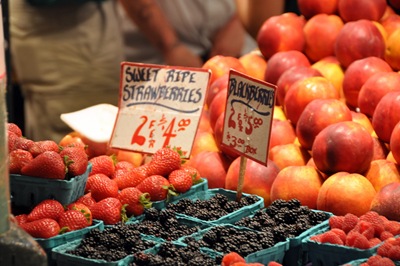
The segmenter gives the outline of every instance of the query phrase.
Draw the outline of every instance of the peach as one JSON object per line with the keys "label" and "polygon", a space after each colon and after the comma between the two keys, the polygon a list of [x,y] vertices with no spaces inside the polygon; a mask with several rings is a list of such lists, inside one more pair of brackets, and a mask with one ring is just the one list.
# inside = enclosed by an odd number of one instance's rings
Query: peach
{"label": "peach", "polygon": [[273,119],[271,124],[270,141],[269,147],[270,149],[275,146],[283,144],[295,143],[294,142],[296,138],[296,133],[294,128],[290,121],[286,120]]}
{"label": "peach", "polygon": [[219,92],[222,90],[227,89],[229,80],[229,73],[228,73],[219,77],[212,83],[210,85],[207,91],[207,94],[205,103],[207,108],[209,108],[213,99],[214,99],[218,92]]}
{"label": "peach", "polygon": [[387,5],[385,0],[338,0],[338,12],[342,19],[347,22],[350,21],[354,21],[364,19],[377,21],[381,19],[386,10]]}
{"label": "peach", "polygon": [[293,83],[301,79],[317,76],[322,76],[320,72],[316,69],[312,68],[309,66],[300,65],[298,66],[293,66],[286,70],[282,73],[277,81],[277,85],[276,94],[277,105],[283,105],[284,101],[284,99],[288,90]]}
{"label": "peach", "polygon": [[305,37],[305,45],[304,52],[310,60],[310,61],[315,62],[325,57],[332,56],[334,55],[334,48],[337,37],[344,25],[343,21],[339,16],[335,15],[329,15],[324,13],[320,13],[310,18],[306,23],[303,29]]}
{"label": "peach", "polygon": [[335,47],[334,49],[335,55],[343,67],[346,68],[354,61],[371,56],[375,56],[383,59],[385,51],[385,41],[379,30],[372,21],[364,19],[345,23],[338,35],[336,39]]}
{"label": "peach", "polygon": [[274,119],[283,120],[281,121],[287,120],[286,116],[283,110],[282,106],[276,105],[274,107],[273,115],[273,119]]}
{"label": "peach", "polygon": [[202,68],[211,70],[211,75],[210,79],[209,84],[211,84],[218,78],[228,73],[229,73],[230,69],[234,69],[238,71],[246,74],[244,66],[241,63],[238,58],[229,56],[217,55],[210,58],[203,64]]}
{"label": "peach", "polygon": [[287,201],[293,199],[298,199],[301,203],[301,205],[306,206],[312,209],[317,209],[317,200],[320,189],[323,183],[323,179],[320,173],[313,167],[304,165],[305,166],[289,166],[281,170],[276,177],[272,185],[271,190],[271,201],[282,199]]}
{"label": "peach", "polygon": [[314,69],[318,70],[322,75],[324,77],[331,81],[339,93],[341,99],[345,96],[344,95],[342,87],[344,76],[344,71],[335,56],[329,56],[324,58],[323,58],[314,63],[311,67]]}
{"label": "peach", "polygon": [[318,14],[334,14],[337,12],[338,0],[321,1],[319,0],[298,0],[297,3],[300,12],[305,18],[309,19],[314,16]]}
{"label": "peach", "polygon": [[233,151],[225,146],[221,146],[223,135],[223,130],[225,114],[223,112],[217,120],[214,129],[214,136],[217,146],[220,150],[223,153],[229,158],[233,160],[239,156],[239,154],[234,151]]}
{"label": "peach", "polygon": [[358,98],[359,92],[362,86],[366,81],[369,77],[378,72],[392,72],[393,70],[387,62],[381,58],[373,56],[357,60],[350,64],[344,73],[343,86],[343,91],[346,101],[350,106],[354,107],[358,107]]}
{"label": "peach", "polygon": [[222,88],[215,96],[210,105],[208,110],[209,112],[210,125],[213,130],[215,128],[215,124],[219,116],[223,113],[225,113],[228,90],[227,86],[226,88]]}
{"label": "peach", "polygon": [[400,28],[396,30],[389,36],[388,36],[384,58],[388,63],[395,71],[399,71],[400,69],[400,48],[398,44],[399,44],[400,38]]}
{"label": "peach", "polygon": [[390,150],[393,157],[396,163],[400,164],[400,120],[395,126],[392,131],[391,137],[390,140]]}
{"label": "peach", "polygon": [[323,77],[311,77],[303,79],[297,81],[291,85],[286,94],[284,104],[284,110],[288,119],[295,125],[296,125],[299,118],[301,114],[305,108],[312,100],[317,99],[339,99],[339,93],[330,81]]}
{"label": "peach", "polygon": [[256,37],[256,39],[259,49],[266,59],[269,60],[272,55],[279,52],[292,50],[303,51],[305,41],[304,34],[302,29],[306,19],[294,13],[284,13],[282,14],[273,16],[266,19],[261,26]]}
{"label": "peach", "polygon": [[386,159],[390,151],[388,145],[377,137],[373,136],[374,145],[373,150],[373,159],[371,160]]}
{"label": "peach", "polygon": [[265,72],[267,68],[267,62],[263,56],[257,51],[258,52],[251,52],[246,54],[239,57],[239,61],[241,62],[245,69],[247,74],[248,75],[254,78],[262,80],[264,79]]}
{"label": "peach", "polygon": [[383,187],[388,184],[394,182],[400,182],[400,171],[399,173],[400,168],[397,164],[389,161],[385,159],[380,159],[376,160],[373,160],[369,169],[364,175],[371,183],[377,192]]}
{"label": "peach", "polygon": [[303,147],[308,150],[311,150],[313,144],[316,137],[320,131],[329,125],[339,122],[346,121],[351,121],[352,119],[351,111],[350,110],[345,103],[337,99],[315,99],[310,102],[304,109],[300,116],[298,121],[296,125],[296,134],[301,145]]}
{"label": "peach", "polygon": [[375,109],[374,113],[372,117],[372,125],[377,136],[386,143],[389,143],[392,132],[395,126],[400,120],[400,91],[392,91],[383,96],[377,105]]}
{"label": "peach", "polygon": [[373,140],[371,134],[361,125],[352,121],[345,121],[329,125],[319,132],[315,139],[312,148],[312,154],[316,167],[321,171],[328,174],[332,174],[343,171],[353,173],[358,173],[363,174],[369,167],[373,157]]}
{"label": "peach", "polygon": [[400,85],[400,74],[396,72],[378,72],[368,78],[361,88],[359,92],[358,99],[358,106],[361,112],[365,114],[371,118],[378,103],[384,95],[391,91],[400,90],[399,83]]}
{"label": "peach", "polygon": [[366,115],[360,112],[351,110],[352,120],[354,122],[358,123],[366,128],[368,132],[372,135],[374,132],[370,118]]}
{"label": "peach", "polygon": [[[261,164],[250,159],[247,159],[246,162],[245,172],[244,176],[242,192],[252,194],[258,195],[264,199],[264,206],[267,206],[271,204],[270,193],[271,187],[279,171],[279,169],[273,161],[267,161],[267,165]],[[241,157],[237,157],[230,165],[226,175],[226,180],[225,185],[226,189],[237,190],[239,175]]]}
{"label": "peach", "polygon": [[191,156],[194,156],[203,151],[211,151],[215,152],[219,151],[219,149],[215,140],[214,135],[214,134],[208,131],[197,131],[194,138],[191,152]]}
{"label": "peach", "polygon": [[290,143],[288,144],[283,144],[272,147],[269,152],[269,159],[273,161],[281,170],[289,166],[302,166],[306,164],[311,157],[307,150],[300,146],[294,143]]}
{"label": "peach", "polygon": [[380,23],[383,27],[384,28],[387,35],[388,36],[389,36],[396,30],[400,28],[400,15],[398,14],[390,14],[384,19],[382,19]]}
{"label": "peach", "polygon": [[364,214],[370,210],[370,206],[373,199],[376,194],[376,192],[373,186],[368,179],[360,174],[344,172],[339,172],[330,176],[325,180],[320,189],[317,200],[317,209],[333,213],[335,215],[344,215],[348,213],[351,213],[355,215],[360,216]]}
{"label": "peach", "polygon": [[372,201],[370,206],[370,210],[374,211],[384,216],[390,220],[400,221],[400,182],[394,182],[388,184],[378,191]]}

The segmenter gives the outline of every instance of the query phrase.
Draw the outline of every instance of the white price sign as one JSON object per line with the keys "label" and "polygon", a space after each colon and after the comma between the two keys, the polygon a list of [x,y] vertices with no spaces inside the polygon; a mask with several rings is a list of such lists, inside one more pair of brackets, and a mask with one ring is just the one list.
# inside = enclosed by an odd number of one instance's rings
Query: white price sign
{"label": "white price sign", "polygon": [[123,62],[121,66],[121,78],[120,89],[119,110],[109,146],[115,148],[148,153],[153,153],[164,146],[179,147],[186,157],[190,156],[194,138],[196,132],[203,107],[210,76],[210,72],[204,69],[176,67]]}

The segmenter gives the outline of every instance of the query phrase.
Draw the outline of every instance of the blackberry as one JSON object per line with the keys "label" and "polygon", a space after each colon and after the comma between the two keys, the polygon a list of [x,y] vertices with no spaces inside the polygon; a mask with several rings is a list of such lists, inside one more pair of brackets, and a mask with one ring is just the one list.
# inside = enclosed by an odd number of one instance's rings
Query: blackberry
{"label": "blackberry", "polygon": [[146,220],[153,221],[157,221],[159,216],[159,210],[158,210],[155,208],[147,208],[147,210],[146,208],[144,212],[145,218]]}
{"label": "blackberry", "polygon": [[301,206],[301,202],[297,199],[289,199],[291,200],[287,201],[286,206],[290,209],[296,209],[300,207]]}

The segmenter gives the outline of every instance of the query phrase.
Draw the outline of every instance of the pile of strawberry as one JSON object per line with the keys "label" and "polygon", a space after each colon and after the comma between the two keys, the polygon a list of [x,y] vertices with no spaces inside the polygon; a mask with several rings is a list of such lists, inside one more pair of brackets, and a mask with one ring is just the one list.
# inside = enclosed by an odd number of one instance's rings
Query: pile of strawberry
{"label": "pile of strawberry", "polygon": [[115,224],[131,216],[137,216],[142,214],[145,208],[150,207],[152,202],[157,201],[166,200],[169,195],[176,195],[187,192],[193,185],[201,181],[200,175],[196,169],[183,163],[179,150],[167,147],[163,147],[154,153],[150,162],[137,167],[126,161],[115,162],[115,156],[102,155],[91,158],[89,161],[92,165],[92,170],[88,178],[85,189],[85,194],[76,201],[86,204],[90,208],[95,207],[99,211],[92,211],[94,219],[102,220],[106,224]]}
{"label": "pile of strawberry", "polygon": [[33,237],[38,238],[50,238],[64,233],[82,229],[92,225],[93,222],[91,210],[83,204],[77,203],[72,203],[64,207],[59,201],[52,199],[46,199],[37,205],[27,214],[20,214],[15,217],[16,223],[23,229]]}
{"label": "pile of strawberry", "polygon": [[88,158],[84,147],[65,147],[59,146],[56,142],[52,140],[34,141],[22,136],[22,131],[16,124],[8,123],[7,128],[8,147],[9,171],[10,174],[20,174],[28,176],[63,180],[84,174],[86,172],[88,165]]}
{"label": "pile of strawberry", "polygon": [[370,211],[359,217],[353,214],[349,213],[343,216],[332,216],[329,220],[330,230],[326,232],[310,237],[310,240],[316,241],[322,243],[328,243],[363,249],[369,249],[379,244],[388,239],[400,234],[400,223],[396,221],[392,221],[374,211]]}
{"label": "pile of strawberry", "polygon": [[[264,266],[264,264],[258,263],[257,262],[253,263],[246,263],[245,259],[239,254],[236,252],[231,252],[226,254],[225,254],[222,260],[221,266]],[[283,265],[279,263],[274,261],[272,261],[268,263],[267,266],[281,266]]]}

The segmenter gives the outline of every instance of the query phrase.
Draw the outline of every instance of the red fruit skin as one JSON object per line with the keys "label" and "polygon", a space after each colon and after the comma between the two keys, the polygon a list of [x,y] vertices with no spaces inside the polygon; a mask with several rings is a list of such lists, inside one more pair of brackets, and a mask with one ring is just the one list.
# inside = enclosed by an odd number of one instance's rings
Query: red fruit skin
{"label": "red fruit skin", "polygon": [[15,219],[18,225],[24,224],[24,223],[28,222],[28,217],[27,219],[28,215],[26,214],[19,214],[21,215],[17,215],[16,214]]}
{"label": "red fruit skin", "polygon": [[137,187],[140,191],[149,193],[151,201],[156,201],[165,200],[167,196],[168,192],[168,189],[170,185],[169,181],[164,177],[160,175],[152,175],[144,179],[139,185],[138,183]]}
{"label": "red fruit skin", "polygon": [[121,211],[122,205],[119,199],[110,197],[102,200],[94,204],[91,208],[93,219],[101,220],[107,225],[112,225],[117,223],[121,221]]}
{"label": "red fruit skin", "polygon": [[18,136],[19,137],[23,136],[22,135],[22,131],[17,124],[13,123],[9,123],[8,121],[7,126],[7,130],[12,132]]}
{"label": "red fruit skin", "polygon": [[149,164],[149,175],[161,175],[165,177],[169,175],[172,171],[180,168],[181,164],[181,159],[180,154],[176,151],[167,147],[165,147],[158,150],[153,154],[152,159]]}
{"label": "red fruit skin", "polygon": [[60,150],[60,148],[56,142],[52,140],[44,140],[42,141],[35,141],[31,147],[30,146],[29,153],[30,151],[34,158],[35,157],[42,153],[46,151],[53,151],[58,153]]}
{"label": "red fruit skin", "polygon": [[231,252],[225,255],[224,256],[222,260],[222,266],[228,266],[234,264],[232,263],[241,262],[245,262],[245,260],[242,256],[235,252]]}
{"label": "red fruit skin", "polygon": [[62,151],[60,151],[60,153],[61,157],[65,160],[68,170],[68,175],[71,177],[78,176],[83,174],[86,172],[88,164],[88,157],[84,148],[75,146],[70,146],[72,147],[64,147]]}
{"label": "red fruit skin", "polygon": [[42,201],[33,208],[32,211],[28,214],[27,219],[29,222],[45,218],[50,218],[56,220],[57,222],[59,218],[64,211],[64,207],[59,201],[52,199],[47,199]]}
{"label": "red fruit skin", "polygon": [[66,232],[74,231],[77,230],[85,228],[88,226],[88,222],[86,217],[83,213],[78,210],[74,210],[70,209],[71,210],[67,210],[63,213],[61,215],[58,222],[59,222],[60,228],[66,230]]}
{"label": "red fruit skin", "polygon": [[339,235],[338,235],[334,232],[330,231],[326,231],[328,232],[323,233],[320,238],[320,242],[323,243],[329,243],[338,245],[342,245],[344,244],[342,240]]}
{"label": "red fruit skin", "polygon": [[194,166],[183,164],[185,165],[182,165],[180,169],[181,169],[189,173],[192,177],[193,183],[195,183],[201,180],[201,176],[200,173],[197,168],[193,167]]}
{"label": "red fruit skin", "polygon": [[112,156],[104,155],[100,155],[90,159],[89,161],[92,165],[92,171],[91,169],[90,175],[101,173],[111,178],[115,170],[115,162]]}
{"label": "red fruit skin", "polygon": [[17,149],[10,152],[8,158],[9,156],[9,173],[12,174],[21,174],[21,169],[26,165],[33,160],[33,157],[31,153],[25,150],[19,149]]}
{"label": "red fruit skin", "polygon": [[45,239],[53,237],[59,234],[60,230],[60,227],[56,220],[48,218],[44,218],[42,219],[41,219],[30,222],[25,223],[21,225],[22,230],[23,229],[33,237],[36,238],[43,238]]}
{"label": "red fruit skin", "polygon": [[20,137],[16,136],[18,135],[13,132],[9,131],[7,133],[7,137],[8,151],[9,153],[14,150],[16,145],[15,144]]}
{"label": "red fruit skin", "polygon": [[150,200],[150,196],[146,193],[146,194],[142,192],[138,189],[134,187],[128,187],[121,190],[118,196],[118,198],[120,201],[122,205],[127,205],[125,208],[128,216],[138,216],[144,213],[145,206],[142,204],[141,199],[142,194],[146,197],[147,194],[147,199]]}
{"label": "red fruit skin", "polygon": [[90,186],[90,191],[92,196],[97,202],[103,199],[110,197],[114,197],[114,198],[118,196],[118,186],[116,182],[104,174],[98,173],[99,174],[90,175],[88,179],[91,185]]}
{"label": "red fruit skin", "polygon": [[24,175],[52,179],[58,179],[62,180],[65,179],[66,171],[66,167],[63,160],[58,152],[52,151],[45,151],[39,155],[34,158],[30,163],[26,165],[21,169],[21,173]]}
{"label": "red fruit skin", "polygon": [[142,167],[138,167],[130,170],[128,169],[119,169],[115,171],[113,176],[113,180],[115,180],[118,185],[118,188],[121,190],[125,188],[131,187],[135,187],[147,177],[147,174],[142,171]]}
{"label": "red fruit skin", "polygon": [[67,206],[67,210],[77,210],[84,214],[86,218],[88,227],[89,226],[92,225],[92,214],[89,207],[83,203],[79,202],[76,202],[72,203]]}
{"label": "red fruit skin", "polygon": [[191,188],[193,184],[193,180],[191,176],[187,171],[178,169],[171,172],[168,177],[168,180],[173,187],[175,191],[179,193],[183,193],[187,192]]}
{"label": "red fruit skin", "polygon": [[89,192],[85,194],[84,195],[77,199],[75,203],[81,203],[85,205],[90,209],[91,209],[91,208],[96,202],[94,198],[92,196],[90,192]]}
{"label": "red fruit skin", "polygon": [[29,151],[34,144],[34,141],[23,137],[20,137],[16,139],[14,145],[14,149],[21,149]]}

